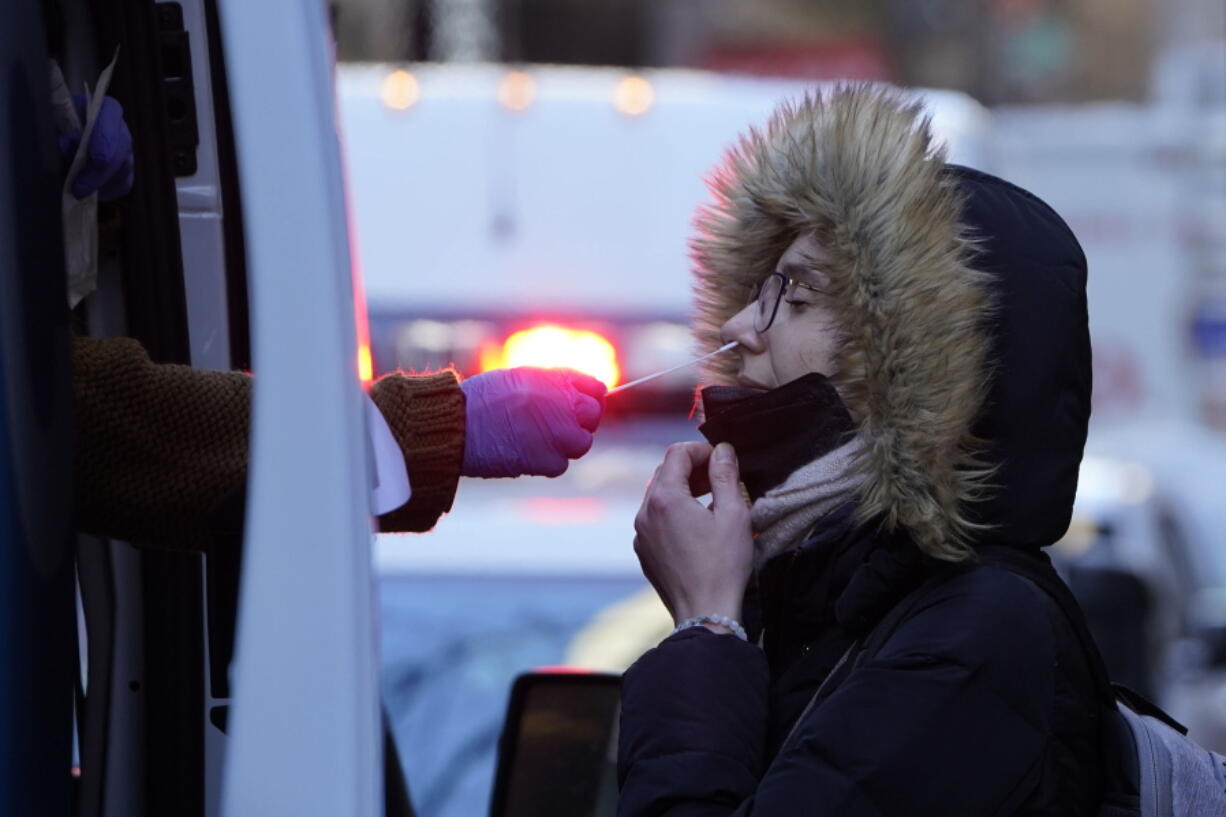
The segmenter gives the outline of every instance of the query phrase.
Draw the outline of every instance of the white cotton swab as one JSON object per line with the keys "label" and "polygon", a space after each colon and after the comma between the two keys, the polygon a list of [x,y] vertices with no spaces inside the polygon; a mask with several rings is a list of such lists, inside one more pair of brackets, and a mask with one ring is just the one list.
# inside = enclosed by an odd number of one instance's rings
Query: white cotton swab
{"label": "white cotton swab", "polygon": [[618,386],[608,391],[606,396],[631,388],[703,361],[722,353],[730,350],[738,345],[738,341],[733,341],[701,357],[640,378]]}

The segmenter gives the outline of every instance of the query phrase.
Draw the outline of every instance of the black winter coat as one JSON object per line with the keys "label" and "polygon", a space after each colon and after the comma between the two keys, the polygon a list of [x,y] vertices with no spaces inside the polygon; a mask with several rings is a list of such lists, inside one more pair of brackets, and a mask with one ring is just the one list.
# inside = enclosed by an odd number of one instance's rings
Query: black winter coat
{"label": "black winter coat", "polygon": [[907,543],[886,543],[845,526],[846,512],[798,550],[776,556],[763,571],[760,587],[766,649],[697,627],[675,634],[636,663],[624,677],[621,749],[622,817],[725,815],[873,815],[1092,815],[1098,796],[1096,701],[1086,661],[1063,615],[1047,594],[1026,579],[990,563],[963,568],[921,596],[920,609],[904,621],[876,654],[857,668],[806,716],[780,755],[780,747],[819,686],[848,648],[934,569]]}
{"label": "black winter coat", "polygon": [[[675,817],[835,815],[839,817],[977,817],[981,815],[1090,815],[1100,794],[1096,700],[1086,660],[1055,602],[1028,580],[986,561],[953,567],[921,555],[905,530],[856,523],[849,507],[825,518],[801,548],[775,556],[760,572],[756,589],[764,636],[762,647],[697,627],[679,632],[642,657],[624,676],[619,760],[621,817]],[[1090,360],[1085,301],[1085,261],[1077,242],[1054,210],[1023,190],[986,174],[950,166],[965,201],[963,217],[983,240],[976,267],[992,274],[997,300],[991,329],[996,380],[973,431],[990,443],[989,458],[997,467],[993,497],[976,505],[976,521],[992,526],[978,542],[1033,552],[1059,539],[1069,522],[1089,413]],[[863,637],[902,599],[936,570],[952,570],[950,577],[930,591],[875,654],[856,667],[795,725],[820,684],[855,640]]]}

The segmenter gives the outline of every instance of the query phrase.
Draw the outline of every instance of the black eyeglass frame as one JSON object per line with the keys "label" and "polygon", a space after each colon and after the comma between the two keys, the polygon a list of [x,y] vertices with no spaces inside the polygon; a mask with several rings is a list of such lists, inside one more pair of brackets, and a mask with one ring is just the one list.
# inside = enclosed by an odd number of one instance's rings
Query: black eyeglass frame
{"label": "black eyeglass frame", "polygon": [[[773,324],[784,295],[789,289],[794,286],[822,294],[823,290],[813,285],[800,280],[794,277],[789,277],[780,272],[772,272],[764,281],[755,285],[751,291],[749,303],[759,303],[759,308],[755,317],[754,329],[759,334],[763,334],[769,330]],[[758,326],[762,316],[766,313],[765,306],[760,300],[760,296],[765,289],[768,282],[777,277],[783,282],[769,311],[769,316],[762,327]]]}

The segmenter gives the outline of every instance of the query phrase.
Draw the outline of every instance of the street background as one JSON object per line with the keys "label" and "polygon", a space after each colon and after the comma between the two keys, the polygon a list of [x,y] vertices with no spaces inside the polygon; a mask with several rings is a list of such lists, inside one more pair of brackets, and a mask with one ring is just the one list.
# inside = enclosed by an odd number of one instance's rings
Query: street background
{"label": "street background", "polygon": [[[576,360],[623,381],[687,359],[689,217],[705,196],[701,178],[740,129],[763,120],[776,102],[832,79],[878,80],[924,90],[954,157],[1007,178],[1045,198],[1068,221],[1088,253],[1095,366],[1095,417],[1074,527],[1055,550],[1121,676],[1155,696],[1220,752],[1226,745],[1226,6],[1215,0],[342,0],[332,5],[339,61],[338,91],[360,263],[368,297],[376,372],[457,366],[462,373],[548,358],[514,356],[512,337],[547,326],[563,334],[537,337],[546,355],[584,346]],[[453,515],[424,537],[386,536],[379,539],[385,694],[419,810],[429,817],[470,817],[486,810],[497,737],[511,679],[526,668],[567,662],[618,670],[658,639],[662,623],[633,558],[631,520],[650,472],[669,442],[697,436],[689,413],[694,377],[684,372],[655,387],[614,397],[592,453],[560,480],[465,481]]]}

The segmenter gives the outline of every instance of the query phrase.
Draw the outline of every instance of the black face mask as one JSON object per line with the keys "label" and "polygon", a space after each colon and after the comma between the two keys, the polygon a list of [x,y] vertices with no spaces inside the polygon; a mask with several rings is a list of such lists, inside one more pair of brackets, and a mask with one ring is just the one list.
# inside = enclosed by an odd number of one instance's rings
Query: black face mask
{"label": "black face mask", "polygon": [[833,385],[825,375],[811,373],[767,392],[735,386],[713,386],[702,389],[701,396],[706,420],[698,429],[712,445],[728,441],[736,451],[742,479],[753,501],[784,481],[795,470],[842,445],[855,429],[855,424]]}

